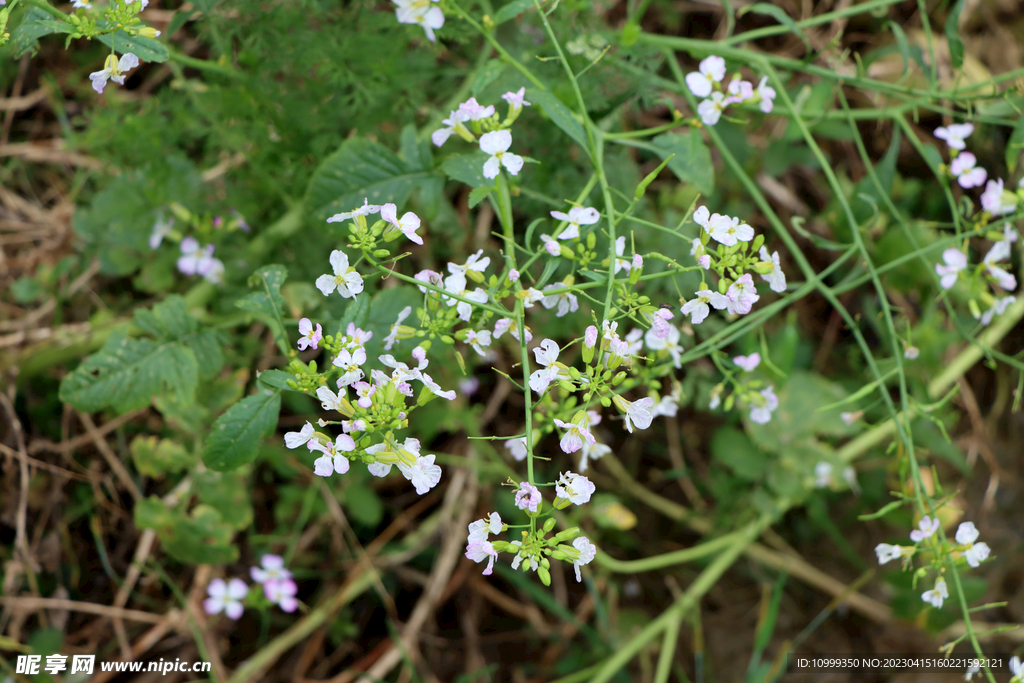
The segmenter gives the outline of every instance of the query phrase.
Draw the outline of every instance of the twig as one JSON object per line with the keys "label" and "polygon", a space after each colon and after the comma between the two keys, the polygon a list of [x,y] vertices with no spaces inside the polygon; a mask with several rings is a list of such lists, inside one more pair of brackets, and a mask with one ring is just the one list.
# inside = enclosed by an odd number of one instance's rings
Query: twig
{"label": "twig", "polygon": [[0,603],[15,610],[62,609],[111,617],[116,617],[133,621],[152,623],[160,623],[166,616],[138,610],[118,608],[105,605],[68,600],[28,596],[0,596]]}
{"label": "twig", "polygon": [[97,430],[96,426],[89,415],[80,411],[76,411],[80,421],[86,429],[91,439],[112,470],[136,501],[140,500],[144,497],[118,456],[113,451]]}

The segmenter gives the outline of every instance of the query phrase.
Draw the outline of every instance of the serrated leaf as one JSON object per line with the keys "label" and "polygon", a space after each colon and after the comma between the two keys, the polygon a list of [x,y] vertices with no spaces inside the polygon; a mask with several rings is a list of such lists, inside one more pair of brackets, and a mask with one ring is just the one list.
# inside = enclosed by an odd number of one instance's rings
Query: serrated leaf
{"label": "serrated leaf", "polygon": [[691,129],[688,134],[668,133],[660,135],[651,141],[654,150],[663,160],[674,154],[667,165],[680,180],[694,187],[705,196],[714,191],[714,168],[709,151],[698,129]]}
{"label": "serrated leaf", "polygon": [[548,91],[530,87],[527,91],[527,101],[540,106],[556,125],[582,147],[589,156],[589,142],[583,125],[575,118],[570,109],[553,94]]}
{"label": "serrated leaf", "polygon": [[235,530],[224,522],[219,511],[208,505],[198,505],[189,516],[178,510],[168,509],[159,498],[153,496],[137,503],[134,512],[135,523],[138,528],[154,530],[164,549],[176,560],[190,564],[225,564],[238,560],[238,548],[230,543]]}
{"label": "serrated leaf", "polygon": [[170,295],[163,301],[156,304],[150,309],[138,309],[134,315],[134,323],[152,336],[158,341],[166,342],[176,340],[194,332],[198,326],[198,321],[187,312],[187,305],[185,299],[179,295]]}
{"label": "serrated leaf", "polygon": [[189,401],[194,395],[198,380],[199,366],[192,350],[175,342],[158,342],[148,339],[130,339],[124,331],[113,332],[99,352],[88,357],[60,383],[59,398],[84,412],[95,412],[111,406],[118,414],[146,406],[157,394],[172,393],[179,402]]}
{"label": "serrated leaf", "polygon": [[154,436],[137,436],[131,443],[130,450],[135,467],[141,474],[151,477],[161,477],[169,472],[176,472],[188,469],[198,460],[183,446],[169,439],[159,439]]}
{"label": "serrated leaf", "polygon": [[469,154],[452,156],[445,159],[441,165],[442,171],[450,178],[474,188],[487,187],[492,187],[492,181],[483,177],[483,166],[489,157],[485,152],[477,151]]}
{"label": "serrated leaf", "polygon": [[256,394],[246,397],[233,406],[216,420],[204,448],[203,461],[210,469],[223,472],[232,470],[253,461],[257,454],[261,438],[270,435],[276,427],[280,410],[280,390],[262,389]]}
{"label": "serrated leaf", "polygon": [[489,187],[477,187],[472,190],[469,197],[468,204],[470,209],[474,208],[481,202],[491,193],[493,188]]}
{"label": "serrated leaf", "polygon": [[[111,48],[119,54],[130,53],[135,54],[141,61],[158,63],[167,61],[170,57],[167,47],[161,42],[153,38],[148,38],[140,35],[130,36],[122,30],[114,33],[97,36],[98,40]],[[106,22],[98,22],[99,25]]]}
{"label": "serrated leaf", "polygon": [[379,144],[360,138],[347,141],[334,153],[325,159],[314,173],[307,188],[306,203],[314,217],[322,220],[336,213],[349,211],[363,205],[365,198],[372,204],[394,203],[403,206],[413,190],[436,176],[433,172],[418,169],[410,166],[393,152]]}
{"label": "serrated leaf", "polygon": [[495,25],[498,25],[514,18],[520,14],[526,11],[534,6],[533,0],[513,0],[499,9],[495,14],[493,20]]}

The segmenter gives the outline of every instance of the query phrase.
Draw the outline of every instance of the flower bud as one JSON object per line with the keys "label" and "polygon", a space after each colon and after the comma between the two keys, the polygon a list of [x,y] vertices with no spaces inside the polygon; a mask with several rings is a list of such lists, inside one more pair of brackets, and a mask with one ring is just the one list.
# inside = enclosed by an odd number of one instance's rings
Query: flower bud
{"label": "flower bud", "polygon": [[568,393],[571,393],[575,391],[575,386],[570,382],[566,380],[560,380],[558,383],[561,388]]}
{"label": "flower bud", "polygon": [[161,32],[150,27],[144,27],[138,30],[138,35],[148,38],[155,38],[161,35]]}
{"label": "flower bud", "polygon": [[518,281],[520,277],[519,271],[515,269],[511,269],[509,273],[508,278],[510,282],[514,283]]}
{"label": "flower bud", "polygon": [[603,407],[607,408],[611,406],[611,401],[608,397],[604,396],[603,395],[600,399],[600,403],[601,403]]}
{"label": "flower bud", "polygon": [[542,582],[545,586],[550,586],[551,580],[550,574],[547,568],[541,566],[537,571],[538,574]]}
{"label": "flower bud", "polygon": [[764,243],[764,234],[760,234],[756,236],[751,244],[751,252],[757,252]]}
{"label": "flower bud", "polygon": [[582,531],[577,527],[573,527],[562,531],[555,535],[550,541],[554,543],[560,543],[570,541],[576,538]]}
{"label": "flower bud", "polygon": [[544,532],[550,532],[554,527],[557,521],[553,518],[550,518],[544,522],[543,528]]}
{"label": "flower bud", "polygon": [[451,336],[447,335],[442,335],[440,338],[442,342],[449,345],[453,345],[454,344],[454,340]]}
{"label": "flower bud", "polygon": [[569,367],[568,370],[570,377],[575,381],[579,381],[581,378],[581,373],[574,367]]}
{"label": "flower bud", "polygon": [[556,498],[553,504],[553,508],[560,510],[565,508],[569,506],[571,502],[568,498],[556,497]]}
{"label": "flower bud", "polygon": [[627,374],[625,371],[621,371],[617,373],[612,381],[613,386],[617,386],[623,382],[626,378]]}
{"label": "flower bud", "polygon": [[378,249],[373,252],[373,256],[376,258],[387,258],[390,254],[389,250],[385,249]]}
{"label": "flower bud", "polygon": [[561,255],[566,258],[571,260],[575,260],[575,254],[568,247],[564,245],[560,245],[559,250]]}
{"label": "flower bud", "polygon": [[468,278],[478,284],[484,283],[485,278],[484,274],[478,271],[470,269],[466,269],[465,273]]}
{"label": "flower bud", "polygon": [[492,547],[498,552],[503,552],[510,551],[511,548],[515,548],[515,551],[518,552],[518,546],[513,546],[508,542],[504,541],[496,540],[491,542]]}
{"label": "flower bud", "polygon": [[559,550],[556,550],[551,552],[550,556],[554,559],[560,561],[564,561],[568,560],[568,556],[563,552]]}
{"label": "flower bud", "polygon": [[596,246],[596,233],[592,231],[587,235],[586,242],[588,249],[593,250]]}

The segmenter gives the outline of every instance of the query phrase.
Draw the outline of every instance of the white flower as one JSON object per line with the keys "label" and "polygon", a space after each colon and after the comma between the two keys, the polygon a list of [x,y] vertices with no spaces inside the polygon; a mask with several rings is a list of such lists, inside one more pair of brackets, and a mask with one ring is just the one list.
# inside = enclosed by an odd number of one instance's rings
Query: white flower
{"label": "white flower", "polygon": [[922,595],[922,600],[930,604],[935,608],[941,608],[945,598],[949,597],[945,579],[937,579],[934,590],[925,591]]}
{"label": "white flower", "polygon": [[262,584],[272,580],[287,580],[292,578],[292,573],[284,567],[284,560],[281,556],[270,554],[266,554],[261,557],[261,568],[253,567],[250,568],[250,574],[253,580],[257,583]]}
{"label": "white flower", "polygon": [[950,173],[956,178],[961,187],[967,189],[975,187],[979,187],[985,183],[987,176],[986,169],[976,166],[977,159],[971,152],[963,152],[953,159],[950,165]]}
{"label": "white flower", "polygon": [[375,214],[381,211],[381,206],[368,204],[368,199],[364,198],[364,205],[350,212],[338,213],[327,219],[327,223],[342,222],[358,216],[363,216]]}
{"label": "white flower", "polygon": [[476,353],[482,357],[486,357],[487,353],[484,349],[492,344],[492,336],[490,330],[482,330],[478,331],[472,330],[468,330],[464,341],[472,347]]}
{"label": "white flower", "polygon": [[734,77],[725,90],[729,95],[729,100],[734,103],[742,103],[753,98],[754,92],[753,84],[738,77]]}
{"label": "white flower", "polygon": [[592,445],[590,445],[584,440],[579,468],[580,472],[586,471],[588,466],[588,461],[592,459],[596,460],[611,452],[611,448],[605,444],[599,442]]}
{"label": "white flower", "polygon": [[926,515],[919,521],[918,528],[910,532],[910,537],[913,542],[918,543],[931,536],[936,532],[940,525],[940,522],[938,518],[933,519]]}
{"label": "white flower", "polygon": [[185,237],[180,244],[181,256],[176,263],[179,271],[186,275],[199,275],[214,283],[219,283],[221,275],[224,269],[222,262],[212,256],[216,247],[211,243],[202,248],[194,237]]}
{"label": "white flower", "polygon": [[878,557],[879,564],[885,564],[890,561],[901,558],[903,548],[901,546],[881,543],[876,546],[875,551]]}
{"label": "white flower", "polygon": [[1002,315],[1009,306],[1017,300],[1014,296],[998,297],[991,307],[981,315],[981,324],[988,326],[996,315]]}
{"label": "white flower", "polygon": [[468,120],[480,120],[488,118],[494,115],[495,109],[493,105],[483,106],[478,103],[475,97],[472,97],[459,105],[459,110],[467,116]]}
{"label": "white flower", "polygon": [[399,220],[397,217],[397,208],[395,204],[391,203],[387,203],[381,207],[380,213],[382,219],[393,225],[410,240],[415,243],[422,245],[424,240],[415,233],[421,224],[420,219],[412,212],[407,212]]}
{"label": "white flower", "polygon": [[985,542],[980,542],[972,545],[969,549],[965,550],[963,554],[969,566],[976,568],[990,555],[991,551]]}
{"label": "white flower", "polygon": [[980,198],[983,208],[990,213],[994,215],[1002,215],[1010,213],[1014,211],[1017,205],[1016,196],[1009,192],[1004,192],[1004,185],[1002,179],[988,180],[984,191]]}
{"label": "white flower", "polygon": [[341,453],[354,451],[355,447],[353,438],[345,433],[338,436],[334,443],[329,442],[325,444],[318,441],[310,441],[308,445],[309,449],[321,451],[324,455],[314,461],[314,474],[323,477],[327,477],[334,473],[343,474],[349,470],[350,466],[349,459]]}
{"label": "white flower", "polygon": [[726,74],[726,66],[723,58],[716,56],[710,56],[699,63],[697,72],[692,72],[686,75],[685,82],[693,94],[698,97],[706,97],[712,92],[714,84],[722,81]]}
{"label": "white flower", "polygon": [[349,266],[348,256],[341,250],[333,250],[329,259],[333,270],[333,275],[325,274],[318,277],[315,283],[318,289],[327,297],[336,290],[344,298],[355,298],[357,294],[363,291],[363,280],[359,273]]}
{"label": "white flower", "polygon": [[466,550],[465,556],[477,563],[487,560],[488,564],[483,571],[483,575],[492,575],[494,563],[498,556],[498,552],[493,547],[491,543],[486,541],[481,542],[469,543]]}
{"label": "white flower", "polygon": [[235,621],[242,615],[244,608],[241,601],[245,598],[248,592],[248,587],[240,578],[234,578],[227,582],[220,578],[214,578],[208,586],[208,598],[203,601],[204,610],[209,614],[213,615],[223,611],[227,617]]}
{"label": "white flower", "polygon": [[909,344],[905,349],[904,354],[904,358],[910,360],[914,360],[919,357],[920,352],[918,348]]}
{"label": "white flower", "polygon": [[580,554],[578,559],[573,562],[576,576],[578,582],[582,582],[580,567],[590,563],[596,557],[596,547],[585,537],[579,537],[573,541],[573,547],[577,549]]}
{"label": "white flower", "polygon": [[831,484],[833,467],[832,464],[825,462],[818,462],[815,466],[814,472],[815,476],[815,488],[828,488]]}
{"label": "white flower", "polygon": [[1011,247],[1009,242],[1005,241],[1000,241],[995,243],[983,260],[983,264],[990,275],[1003,290],[1013,290],[1016,286],[1016,281],[1015,276],[994,264],[1010,257]]}
{"label": "white flower", "polygon": [[[431,2],[427,0],[393,0],[396,6],[396,16],[399,23],[408,24],[419,24],[424,30],[427,38],[432,42],[437,41],[433,29],[440,29],[444,24],[444,15],[440,8],[431,6]],[[435,3],[440,0],[431,0]]]}
{"label": "white flower", "polygon": [[628,432],[632,434],[634,425],[639,429],[643,430],[648,428],[653,420],[653,416],[650,411],[654,404],[654,399],[650,397],[643,398],[635,402],[631,402],[618,395],[613,397],[613,401],[618,408],[625,414],[625,424]]}
{"label": "white flower", "polygon": [[473,271],[483,273],[490,264],[490,257],[482,257],[483,251],[482,248],[475,253],[469,256],[465,265],[454,264],[450,262],[446,265],[450,273],[465,273],[468,271]]}
{"label": "white flower", "polygon": [[305,350],[310,347],[317,350],[319,341],[322,339],[322,325],[317,322],[315,330],[311,321],[307,318],[303,318],[299,320],[298,329],[301,336],[297,342],[298,350]]}
{"label": "white flower", "polygon": [[619,236],[616,240],[615,275],[622,270],[625,270],[628,274],[632,267],[632,262],[628,259],[622,258],[625,248],[626,236]]}
{"label": "white flower", "polygon": [[1009,666],[1010,670],[1014,677],[1010,682],[1017,681],[1024,681],[1024,664],[1019,656],[1015,656],[1010,659]]}
{"label": "white flower", "polygon": [[697,112],[703,124],[709,126],[714,126],[718,122],[728,103],[722,93],[717,91],[712,93],[710,97],[701,101],[697,108]]}
{"label": "white flower", "polygon": [[[563,292],[546,295],[541,298],[540,302],[547,310],[557,306],[556,317],[562,317],[568,313],[577,311],[579,307],[577,297],[569,291],[563,291]],[[555,284],[544,287],[545,291],[551,289],[564,289],[565,285],[561,284]]]}
{"label": "white flower", "polygon": [[776,410],[779,404],[778,399],[774,392],[773,386],[769,386],[759,392],[764,400],[764,405],[759,405],[752,403],[750,406],[750,420],[758,424],[765,424],[769,422],[773,411]]}
{"label": "white flower", "polygon": [[166,219],[161,215],[154,224],[152,232],[148,242],[151,250],[156,250],[161,244],[163,240],[173,229],[175,222],[174,218]]}
{"label": "white flower", "polygon": [[364,349],[360,347],[352,351],[343,348],[331,363],[343,371],[342,376],[338,379],[337,384],[339,388],[351,385],[359,381],[363,378],[364,374],[360,366],[366,363],[367,357]]}
{"label": "white flower", "polygon": [[538,507],[541,500],[541,495],[537,487],[526,482],[522,482],[515,496],[515,503],[518,508],[522,510],[528,510],[534,513],[538,512]]}
{"label": "white flower", "polygon": [[442,122],[445,127],[435,130],[431,136],[432,142],[439,147],[443,145],[451,135],[466,129],[462,124],[469,119],[468,115],[464,112],[460,110],[451,111],[449,118],[443,120]]}
{"label": "white flower", "polygon": [[762,360],[759,353],[755,352],[747,356],[738,356],[733,358],[733,362],[742,369],[747,372],[751,372],[757,368]]}
{"label": "white flower", "polygon": [[763,280],[769,283],[770,289],[776,292],[781,293],[786,291],[786,279],[785,274],[781,268],[779,255],[777,251],[769,256],[767,249],[763,245],[759,252],[761,260],[772,265],[772,269],[768,274],[759,274]]}
{"label": "white flower", "polygon": [[964,678],[965,681],[969,681],[973,679],[974,674],[980,673],[980,665],[976,663],[971,663],[968,667],[965,673]]}
{"label": "white flower", "polygon": [[644,342],[650,350],[655,351],[667,350],[671,357],[676,368],[681,368],[681,356],[684,348],[678,343],[681,337],[679,329],[673,326],[669,326],[667,335],[663,338],[657,336],[653,327],[644,334]]}
{"label": "white flower", "polygon": [[339,387],[339,393],[335,394],[329,387],[324,386],[317,388],[316,393],[317,397],[321,400],[323,410],[343,411],[343,407],[341,402],[345,395],[345,390]]}
{"label": "white flower", "polygon": [[674,417],[678,414],[678,403],[671,395],[664,395],[659,402],[654,405],[651,411],[653,417],[661,416]]}
{"label": "white flower", "polygon": [[585,476],[571,472],[562,473],[556,485],[556,491],[557,497],[567,499],[572,503],[576,505],[583,505],[590,501],[592,495],[596,489],[595,485]]}
{"label": "white flower", "polygon": [[577,238],[580,236],[580,225],[591,225],[597,223],[600,218],[600,214],[596,209],[589,207],[581,207],[575,206],[570,209],[568,214],[558,211],[551,211],[550,215],[560,221],[568,222],[570,224],[556,238],[563,240]]}
{"label": "white flower", "polygon": [[951,124],[950,126],[937,128],[934,132],[935,137],[946,141],[947,145],[952,149],[961,150],[965,149],[965,144],[964,140],[973,132],[974,128],[973,124],[967,123],[963,124]]}
{"label": "white flower", "polygon": [[515,438],[505,441],[505,447],[516,461],[521,461],[525,460],[528,454],[527,452],[526,437]]}
{"label": "white flower", "polygon": [[412,465],[407,465],[400,461],[397,466],[405,478],[413,484],[417,493],[423,495],[439,483],[442,473],[441,468],[434,463],[436,456],[432,454],[424,456],[418,456],[419,450],[419,440],[407,438],[405,442],[405,449],[411,451],[410,442],[415,442],[415,453],[418,457]]}
{"label": "white flower", "polygon": [[530,375],[529,382],[530,387],[539,394],[543,394],[549,384],[559,376],[560,370],[556,364],[559,352],[558,344],[551,339],[544,339],[538,346],[533,349],[536,361],[543,368],[534,372]]}
{"label": "white flower", "polygon": [[[1011,243],[1017,242],[1019,238],[1019,234],[1015,228],[1009,223],[1005,223],[1003,231],[1004,237],[1004,241]],[[1021,180],[1024,182],[1024,179]]]}
{"label": "white flower", "polygon": [[700,324],[706,319],[710,311],[708,304],[719,310],[725,309],[729,307],[730,301],[725,295],[705,289],[695,292],[695,298],[688,301],[682,306],[681,311],[684,315],[690,315],[692,324]]}
{"label": "white flower", "polygon": [[967,256],[958,249],[950,248],[943,251],[942,258],[946,265],[938,264],[935,265],[935,271],[940,277],[940,285],[943,289],[947,290],[953,287],[957,280],[959,272],[967,268]]}
{"label": "white flower", "polygon": [[773,88],[767,85],[768,77],[763,76],[757,88],[757,93],[760,97],[759,108],[763,113],[770,113],[773,109],[776,92]]}
{"label": "white flower", "polygon": [[483,169],[484,178],[492,179],[496,178],[502,165],[513,176],[518,175],[524,164],[523,158],[517,155],[508,152],[512,142],[511,133],[507,130],[499,130],[483,134],[479,141],[480,149],[491,156],[485,163]]}
{"label": "white flower", "polygon": [[294,449],[306,444],[315,435],[315,429],[310,422],[307,421],[299,432],[289,432],[285,434],[285,444],[287,448]]}
{"label": "white flower", "polygon": [[748,314],[753,306],[759,299],[750,274],[746,272],[727,289],[726,297],[729,301],[727,308],[728,312],[743,315]]}
{"label": "white flower", "polygon": [[973,522],[965,522],[960,524],[955,535],[955,539],[958,544],[969,547],[963,550],[963,554],[968,563],[972,567],[978,567],[990,554],[990,550],[986,543],[975,543],[979,536],[979,533]]}
{"label": "white flower", "polygon": [[468,544],[483,542],[487,540],[489,534],[497,534],[501,532],[503,525],[500,515],[496,512],[492,512],[487,520],[477,520],[468,525],[468,530],[469,534],[467,540]]}
{"label": "white flower", "polygon": [[746,224],[742,224],[738,218],[715,214],[710,218],[708,231],[711,238],[727,246],[734,246],[739,241],[750,241],[754,236],[754,231],[752,227]]}
{"label": "white flower", "polygon": [[403,322],[412,313],[412,308],[408,306],[401,310],[396,321],[391,327],[389,334],[385,339],[384,349],[389,351],[398,340],[397,338]]}
{"label": "white flower", "polygon": [[105,61],[104,69],[91,73],[89,77],[93,88],[98,93],[102,93],[109,79],[123,86],[126,72],[139,66],[140,62],[139,58],[132,53],[125,53],[119,60],[112,54],[107,57]]}
{"label": "white flower", "polygon": [[562,437],[560,441],[560,446],[563,452],[569,454],[573,453],[582,448],[584,440],[593,446],[595,439],[584,424],[567,423],[558,419],[553,419],[554,424],[567,431]]}

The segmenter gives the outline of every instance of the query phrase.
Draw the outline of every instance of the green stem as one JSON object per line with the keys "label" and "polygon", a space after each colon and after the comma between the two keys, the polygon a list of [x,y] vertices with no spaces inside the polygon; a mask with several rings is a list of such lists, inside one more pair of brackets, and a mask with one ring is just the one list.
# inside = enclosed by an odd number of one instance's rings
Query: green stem
{"label": "green stem", "polygon": [[740,532],[736,532],[705,542],[697,546],[637,560],[625,561],[614,559],[598,548],[596,558],[597,563],[615,573],[635,573],[653,570],[685,563],[708,556],[730,545],[736,541]]}

